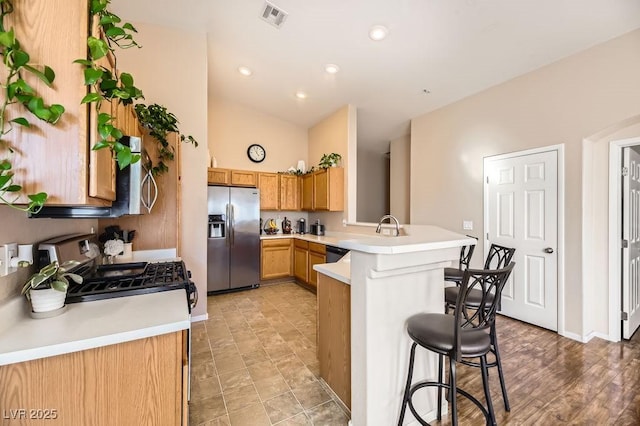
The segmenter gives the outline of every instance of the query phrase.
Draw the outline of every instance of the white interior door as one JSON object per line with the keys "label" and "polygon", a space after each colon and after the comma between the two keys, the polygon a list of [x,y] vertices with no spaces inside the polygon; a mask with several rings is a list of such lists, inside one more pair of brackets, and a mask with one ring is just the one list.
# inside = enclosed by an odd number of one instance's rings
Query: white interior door
{"label": "white interior door", "polygon": [[491,243],[516,248],[513,260],[516,264],[509,281],[503,290],[501,313],[508,316],[555,331],[558,329],[558,300],[557,293],[558,271],[558,256],[557,252],[558,238],[558,152],[553,150],[543,152],[521,155],[515,154],[507,158],[485,159],[485,183],[488,202],[485,206],[486,226],[485,254]]}
{"label": "white interior door", "polygon": [[623,243],[622,280],[622,309],[625,314],[622,322],[623,338],[629,339],[640,325],[640,244],[640,155],[629,147],[624,147],[623,152],[623,162],[626,169],[623,175],[623,191],[622,200],[623,222],[623,233],[622,237],[627,247]]}

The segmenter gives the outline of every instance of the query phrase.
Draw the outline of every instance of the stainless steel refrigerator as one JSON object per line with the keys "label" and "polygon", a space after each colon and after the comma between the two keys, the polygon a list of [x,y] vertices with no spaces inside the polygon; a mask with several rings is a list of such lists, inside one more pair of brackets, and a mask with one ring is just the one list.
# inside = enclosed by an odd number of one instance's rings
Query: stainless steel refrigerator
{"label": "stainless steel refrigerator", "polygon": [[244,188],[208,186],[208,210],[209,218],[208,235],[207,268],[208,282],[207,286],[208,292],[213,292],[236,289],[246,287],[255,287],[259,285],[260,263],[260,221],[259,190],[254,188]]}

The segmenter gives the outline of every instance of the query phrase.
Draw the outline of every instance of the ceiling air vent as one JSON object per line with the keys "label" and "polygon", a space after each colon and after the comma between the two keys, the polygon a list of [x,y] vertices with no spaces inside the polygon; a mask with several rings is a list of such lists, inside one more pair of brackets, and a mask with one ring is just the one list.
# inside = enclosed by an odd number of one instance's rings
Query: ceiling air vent
{"label": "ceiling air vent", "polygon": [[274,5],[268,2],[265,2],[261,15],[261,18],[277,28],[279,28],[282,26],[288,15],[286,12],[278,8]]}

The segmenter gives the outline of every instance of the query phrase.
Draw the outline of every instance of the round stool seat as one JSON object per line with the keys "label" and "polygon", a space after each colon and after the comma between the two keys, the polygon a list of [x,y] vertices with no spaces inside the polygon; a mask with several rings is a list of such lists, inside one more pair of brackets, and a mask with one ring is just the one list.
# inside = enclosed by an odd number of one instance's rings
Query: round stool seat
{"label": "round stool seat", "polygon": [[[435,352],[443,354],[449,354],[454,350],[455,344],[454,337],[455,321],[455,317],[451,315],[441,314],[430,314],[427,313],[414,315],[407,320],[407,330],[409,335],[415,342],[424,347]],[[488,353],[491,346],[491,339],[489,334],[484,330],[471,328],[467,330],[463,329],[460,331],[461,343],[460,352],[463,357],[478,357]]]}
{"label": "round stool seat", "polygon": [[460,282],[462,281],[464,272],[460,269],[456,268],[444,268],[444,280],[447,281]]}
{"label": "round stool seat", "polygon": [[[481,290],[475,289],[471,289],[468,293],[466,301],[467,306],[473,307],[474,306],[479,306],[482,300],[483,294]],[[459,292],[459,286],[451,286],[449,287],[445,287],[445,302],[449,305],[455,306],[457,300]],[[486,295],[486,303],[491,304],[493,303],[494,295],[490,293]]]}

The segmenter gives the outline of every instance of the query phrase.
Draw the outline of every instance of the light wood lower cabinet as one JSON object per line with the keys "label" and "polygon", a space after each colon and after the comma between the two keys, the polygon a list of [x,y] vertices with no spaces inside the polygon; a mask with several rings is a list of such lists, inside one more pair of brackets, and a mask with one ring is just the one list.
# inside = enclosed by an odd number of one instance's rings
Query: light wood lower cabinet
{"label": "light wood lower cabinet", "polygon": [[316,288],[317,286],[317,281],[318,273],[312,267],[317,264],[322,264],[326,263],[326,246],[323,244],[309,242],[308,267],[308,283],[311,287]]}
{"label": "light wood lower cabinet", "polygon": [[26,410],[25,417],[9,421],[11,425],[45,424],[50,425],[181,425],[186,417],[186,394],[186,331],[166,334],[32,361],[0,366],[0,405],[7,416]]}
{"label": "light wood lower cabinet", "polygon": [[322,274],[318,274],[317,303],[318,345],[318,357],[320,365],[320,375],[347,407],[351,408],[351,342],[350,289],[349,285]]}
{"label": "light wood lower cabinet", "polygon": [[262,240],[261,245],[261,279],[266,280],[293,276],[293,245],[291,239],[287,238],[286,239]]}
{"label": "light wood lower cabinet", "polygon": [[309,243],[305,241],[295,240],[294,243],[294,277],[298,280],[303,283],[308,283],[308,245]]}

